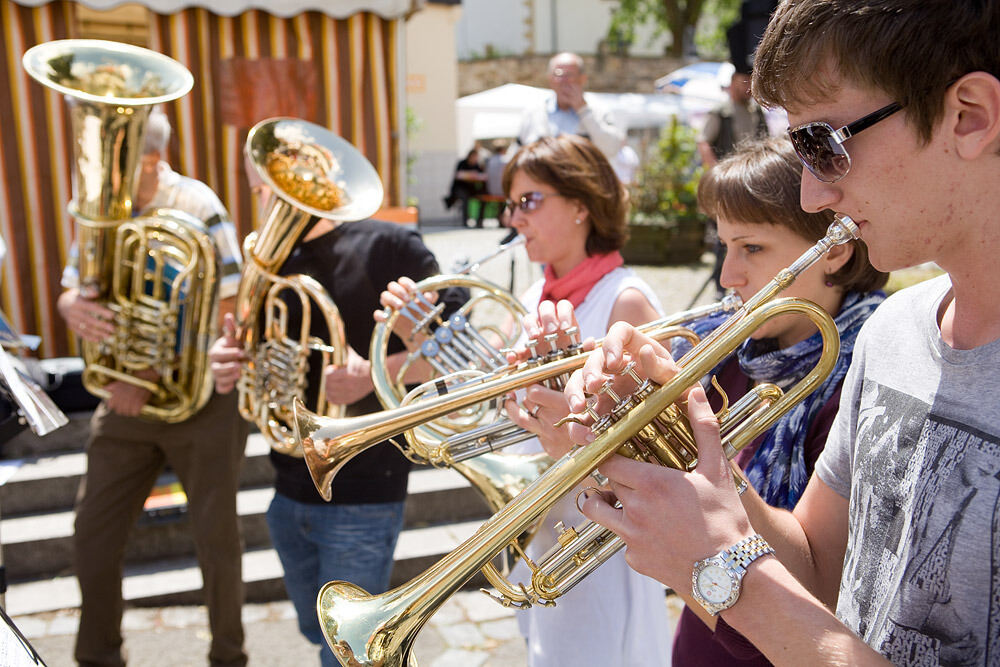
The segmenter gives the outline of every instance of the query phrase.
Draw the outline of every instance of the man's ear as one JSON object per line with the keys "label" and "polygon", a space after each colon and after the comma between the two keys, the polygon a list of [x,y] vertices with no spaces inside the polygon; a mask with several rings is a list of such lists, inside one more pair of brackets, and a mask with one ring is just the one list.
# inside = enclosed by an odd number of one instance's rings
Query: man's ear
{"label": "man's ear", "polygon": [[946,118],[954,135],[955,146],[959,156],[965,159],[975,159],[984,153],[995,154],[1000,143],[1000,80],[987,72],[972,72],[960,78],[945,95],[945,108]]}

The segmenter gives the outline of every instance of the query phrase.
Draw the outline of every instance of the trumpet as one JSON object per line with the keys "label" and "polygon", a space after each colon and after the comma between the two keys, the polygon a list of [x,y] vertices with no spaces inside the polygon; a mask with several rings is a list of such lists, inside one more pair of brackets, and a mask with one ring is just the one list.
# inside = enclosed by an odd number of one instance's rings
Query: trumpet
{"label": "trumpet", "polygon": [[[456,373],[430,382],[414,390],[411,395],[424,391],[425,398],[417,401],[406,401],[397,408],[370,415],[343,419],[326,418],[311,412],[300,403],[294,403],[296,435],[301,443],[305,459],[318,490],[327,494],[338,470],[355,455],[385,439],[406,433],[410,445],[409,456],[415,460],[442,466],[452,466],[460,462],[470,463],[525,437],[522,429],[505,420],[444,438],[435,446],[433,441],[410,436],[414,430],[430,422],[530,385],[565,377],[584,364],[586,357],[580,353],[583,347],[575,343],[568,348],[534,356],[526,361],[502,367],[485,374]],[[738,297],[731,296],[718,303],[698,307],[659,319],[639,327],[640,331],[660,341],[681,336],[697,344],[697,337],[682,325],[699,318],[718,313],[738,313],[743,305]]]}
{"label": "trumpet", "polygon": [[[382,595],[368,595],[362,588],[347,582],[328,582],[320,591],[317,607],[320,623],[330,647],[343,665],[398,667],[409,663],[416,635],[433,613],[479,569],[494,583],[489,561],[524,529],[591,474],[606,459],[616,453],[656,463],[687,468],[696,464],[696,448],[693,460],[685,460],[686,444],[695,443],[688,424],[675,404],[694,383],[698,382],[770,318],[791,314],[805,315],[819,328],[824,349],[816,366],[798,383],[760,409],[749,409],[746,421],[733,425],[725,447],[730,457],[771,426],[792,407],[822,383],[834,367],[839,350],[839,336],[833,320],[825,311],[807,300],[775,297],[832,247],[856,238],[856,228],[847,216],[838,216],[823,239],[777,276],[722,325],[681,358],[677,374],[661,387],[649,382],[639,397],[630,397],[617,406],[615,416],[595,426],[599,433],[595,440],[566,454],[454,551],[417,578]],[[659,431],[660,423],[669,425],[671,434],[681,434],[682,447],[676,449],[674,439]],[[503,590],[516,588],[500,581]]]}

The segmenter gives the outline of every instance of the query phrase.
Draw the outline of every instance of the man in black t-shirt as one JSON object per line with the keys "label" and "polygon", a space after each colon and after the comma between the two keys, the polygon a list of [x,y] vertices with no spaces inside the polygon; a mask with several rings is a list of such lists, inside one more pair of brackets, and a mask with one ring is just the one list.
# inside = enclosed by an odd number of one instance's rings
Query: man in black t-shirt
{"label": "man in black t-shirt", "polygon": [[[319,644],[322,665],[337,664],[321,632],[316,613],[316,599],[321,586],[331,580],[347,580],[374,594],[385,591],[389,585],[395,545],[403,523],[403,509],[411,463],[387,440],[356,455],[338,472],[332,487],[332,502],[326,503],[317,491],[302,459],[271,451],[269,457],[275,469],[275,495],[266,514],[272,541],[283,565],[285,586],[297,612],[300,632],[313,643]],[[312,355],[305,404],[313,406],[322,375],[328,402],[346,405],[349,416],[382,410],[373,390],[370,365],[366,357],[375,323],[371,313],[380,308],[379,296],[386,284],[402,275],[425,277],[440,273],[436,261],[417,232],[393,223],[369,220],[340,224],[320,219],[291,253],[279,272],[283,275],[305,274],[320,282],[339,310],[348,347],[346,364],[321,368],[319,353]],[[239,376],[243,354],[236,336],[222,336],[209,352],[219,393],[232,391]],[[298,299],[286,299],[289,331],[296,330],[303,314]],[[310,335],[325,341],[331,341],[323,318],[312,313]],[[391,362],[407,354],[401,340],[392,336],[388,348]],[[442,296],[452,309],[465,300],[460,291]],[[230,321],[227,333],[234,332]]]}

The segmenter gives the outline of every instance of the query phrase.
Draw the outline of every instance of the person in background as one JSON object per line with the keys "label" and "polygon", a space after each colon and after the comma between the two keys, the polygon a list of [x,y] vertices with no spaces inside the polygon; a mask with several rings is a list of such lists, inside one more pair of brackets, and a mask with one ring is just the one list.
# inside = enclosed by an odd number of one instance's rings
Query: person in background
{"label": "person in background", "polygon": [[729,155],[740,142],[747,139],[767,136],[768,130],[766,119],[762,110],[752,97],[750,91],[751,77],[749,69],[736,68],[727,87],[728,99],[710,111],[697,137],[697,148],[706,170],[712,168],[721,159]]}
{"label": "person in background", "polygon": [[[1000,304],[994,296],[998,279],[1000,178],[1000,3],[894,0],[799,0],[780,4],[756,52],[753,87],[758,100],[789,110],[789,134],[803,167],[800,203],[807,212],[834,210],[855,220],[874,266],[886,272],[934,261],[946,274],[893,293],[867,321],[858,337],[837,415],[813,475],[792,512],[767,506],[754,492],[738,496],[720,445],[717,423],[700,387],[689,391],[686,407],[700,451],[697,470],[687,473],[613,457],[600,468],[609,477],[622,510],[593,495],[582,504],[585,514],[624,537],[631,566],[679,590],[690,588],[701,604],[777,663],[820,665],[996,664],[1000,655],[997,645],[1000,478],[1000,417],[991,398],[1000,392]],[[627,325],[617,325],[567,389],[573,411],[584,408],[584,390],[595,390],[605,369],[616,370],[625,356],[638,356],[647,375],[662,382],[675,371],[667,353]]]}
{"label": "person in background", "polygon": [[[403,524],[404,503],[411,463],[387,440],[354,456],[337,474],[332,486],[332,500],[328,503],[319,495],[303,459],[271,450],[269,458],[275,470],[275,493],[266,514],[272,542],[282,563],[286,591],[295,608],[301,634],[318,647],[320,663],[325,667],[339,665],[325,639],[315,611],[319,589],[330,580],[347,580],[376,595],[389,587],[395,546]],[[281,267],[279,275],[304,274],[318,280],[338,308],[348,346],[345,365],[322,367],[320,353],[312,353],[304,402],[314,406],[322,379],[328,402],[347,406],[347,416],[366,414],[383,409],[373,391],[371,363],[366,359],[374,327],[371,313],[378,307],[380,288],[403,271],[421,278],[439,274],[437,262],[416,231],[394,223],[370,220],[342,223],[318,218]],[[236,335],[234,318],[228,316],[221,336],[211,347],[210,357],[217,393],[237,396],[233,393],[246,356]],[[298,330],[303,314],[297,298],[287,298],[287,331]],[[402,343],[393,336],[388,346],[390,368],[397,370],[407,354]],[[263,204],[272,195],[255,170],[247,163],[248,180]],[[310,336],[323,341],[332,340],[322,317],[312,316]],[[468,297],[462,290],[445,291],[446,314],[452,312]]]}
{"label": "person in background", "polygon": [[[477,196],[485,191],[486,172],[478,147],[473,147],[465,157],[457,163],[449,193],[444,199],[445,209],[450,209],[457,203],[459,208],[463,228],[467,223],[469,215],[469,202]],[[480,218],[479,226],[482,227]]]}
{"label": "person in background", "polygon": [[591,140],[609,161],[625,146],[625,131],[616,126],[613,117],[599,108],[584,90],[587,83],[587,76],[582,58],[576,54],[564,52],[552,57],[548,64],[549,85],[554,93],[540,107],[525,110],[519,133],[519,143],[523,146],[530,144],[543,137],[551,137],[566,134],[583,136]]}
{"label": "person in background", "polygon": [[[238,414],[235,397],[215,394],[197,414],[180,423],[152,422],[138,415],[151,396],[145,388],[118,380],[105,386],[110,395],[100,404],[93,416],[86,445],[87,469],[78,493],[73,537],[75,568],[81,591],[81,615],[74,656],[80,665],[120,666],[125,664],[120,625],[123,609],[121,580],[125,545],[159,474],[167,463],[177,475],[187,497],[188,515],[204,583],[204,594],[212,636],[208,658],[211,665],[246,665],[241,609],[244,599],[241,562],[242,545],[235,502],[248,427]],[[165,115],[155,110],[148,119],[134,210],[143,211],[163,207],[178,209],[201,221],[214,240],[220,264],[220,313],[233,310],[241,263],[234,227],[225,208],[213,191],[201,182],[173,172],[164,160],[171,130]],[[112,311],[79,293],[76,253],[71,251],[70,262],[64,271],[58,309],[71,331],[87,341],[98,342],[116,334]],[[154,380],[158,377],[143,373],[141,379]]]}
{"label": "person in background", "polygon": [[[750,70],[744,58],[742,64],[738,64],[727,87],[728,99],[710,111],[696,139],[696,146],[704,168],[708,170],[733,151],[741,141],[768,136],[768,126],[763,112],[750,93]],[[715,285],[717,294],[721,296],[724,290],[719,279],[724,256],[714,219],[710,221],[706,228],[707,243],[714,249],[715,258],[711,278]]]}

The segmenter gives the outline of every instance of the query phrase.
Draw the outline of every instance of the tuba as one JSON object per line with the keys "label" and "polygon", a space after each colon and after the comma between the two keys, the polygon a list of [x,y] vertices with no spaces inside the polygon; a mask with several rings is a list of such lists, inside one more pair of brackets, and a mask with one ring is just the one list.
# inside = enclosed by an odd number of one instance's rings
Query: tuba
{"label": "tuba", "polygon": [[[602,462],[616,453],[652,463],[691,470],[697,463],[697,451],[690,426],[675,404],[698,382],[770,318],[792,314],[806,315],[817,327],[823,339],[823,350],[815,368],[785,393],[773,385],[755,399],[757,405],[741,406],[742,423],[725,422],[725,451],[729,458],[770,427],[792,407],[820,385],[834,368],[839,350],[839,334],[831,317],[809,300],[775,297],[832,247],[856,238],[856,228],[851,220],[839,215],[825,237],[774,279],[678,362],[679,372],[663,386],[645,380],[634,394],[617,402],[611,414],[594,425],[596,439],[566,454],[454,551],[415,579],[382,595],[371,595],[349,582],[330,582],[321,589],[317,604],[320,625],[334,654],[343,665],[397,667],[410,663],[414,638],[432,614],[475,573],[482,569],[493,584],[499,583],[502,590],[516,590],[521,597],[544,599],[543,591],[496,581],[495,572],[491,572],[490,559],[551,506],[589,476]],[[576,536],[589,541],[586,545],[575,539],[566,540],[562,546],[585,559],[609,557],[616,549],[604,549],[604,529]],[[561,569],[560,576],[569,582],[574,578]]]}
{"label": "tuba", "polygon": [[[100,301],[114,313],[115,336],[100,342],[83,341],[84,386],[98,398],[108,397],[107,384],[120,380],[149,390],[152,396],[140,414],[146,418],[168,422],[182,422],[202,408],[213,392],[206,347],[214,335],[217,309],[218,265],[214,243],[201,221],[184,212],[162,208],[134,219],[133,203],[146,121],[153,106],[182,97],[194,85],[190,72],[175,60],[156,52],[126,44],[97,40],[59,40],[38,45],[25,52],[22,65],[34,79],[65,96],[70,108],[73,142],[73,197],[68,208],[75,221],[79,258],[80,294]],[[146,381],[134,375],[143,369],[157,372],[158,381]]]}
{"label": "tuba", "polygon": [[[382,204],[383,188],[376,170],[351,144],[322,127],[298,119],[279,118],[262,121],[249,131],[245,146],[246,158],[272,192],[261,213],[259,230],[248,235],[244,243],[245,264],[238,291],[235,309],[239,337],[247,358],[238,385],[240,415],[257,426],[274,450],[285,454],[302,456],[290,427],[292,398],[305,396],[311,352],[319,352],[323,365],[345,363],[347,347],[339,311],[321,284],[307,275],[279,276],[278,272],[285,260],[318,217],[345,223],[369,217]],[[342,416],[343,406],[327,404],[324,388],[321,382],[314,408],[319,415]],[[296,299],[301,306],[301,323],[296,331],[289,331],[285,296]],[[331,340],[319,340],[310,334],[313,313],[323,318]]]}

